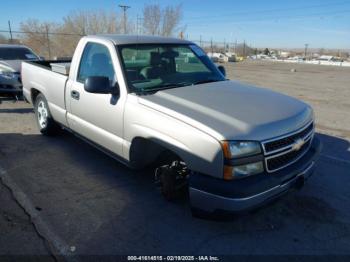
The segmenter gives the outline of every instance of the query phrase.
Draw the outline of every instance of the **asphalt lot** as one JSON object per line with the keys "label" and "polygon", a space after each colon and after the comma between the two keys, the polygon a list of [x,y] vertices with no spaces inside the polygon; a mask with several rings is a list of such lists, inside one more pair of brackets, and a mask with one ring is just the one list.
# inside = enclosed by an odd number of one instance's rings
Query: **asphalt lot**
{"label": "asphalt lot", "polygon": [[0,183],[0,199],[1,203],[0,212],[0,255],[16,255],[20,254],[41,255],[49,255],[50,253],[46,246],[45,241],[40,237],[38,235],[33,225],[30,220],[30,218],[16,201],[13,197],[9,189]]}
{"label": "asphalt lot", "polygon": [[[29,215],[33,225],[25,213],[21,214],[28,227],[27,233],[34,240],[29,244],[19,226],[6,231],[8,224],[0,222],[0,254],[56,253],[93,255],[128,254],[138,255],[177,254],[187,255],[194,254],[228,255],[232,254],[345,255],[350,255],[350,153],[349,148],[350,130],[349,126],[350,112],[349,88],[343,85],[350,83],[349,69],[320,66],[281,64],[252,62],[226,65],[229,77],[246,82],[271,88],[305,100],[315,107],[318,135],[324,146],[316,171],[301,191],[294,191],[265,207],[248,214],[234,217],[228,221],[211,221],[192,218],[186,198],[170,204],[162,198],[153,181],[153,174],[150,170],[132,171],[70,134],[65,132],[58,136],[50,138],[38,135],[30,105],[20,102],[3,101],[0,105],[0,174],[3,184],[12,189],[12,196],[0,199],[1,220],[4,220],[4,206],[12,205],[17,208],[23,208]],[[29,248],[25,249],[13,248],[13,241]],[[42,247],[37,250],[31,249],[35,239]],[[8,240],[7,236],[16,231],[18,237]],[[296,72],[291,72],[290,68],[296,68]],[[46,239],[44,244],[39,235]]]}

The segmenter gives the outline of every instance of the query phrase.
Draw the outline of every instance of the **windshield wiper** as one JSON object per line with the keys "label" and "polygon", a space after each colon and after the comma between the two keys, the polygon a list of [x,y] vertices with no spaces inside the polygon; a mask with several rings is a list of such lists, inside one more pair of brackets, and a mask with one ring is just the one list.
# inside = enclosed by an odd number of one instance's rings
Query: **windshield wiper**
{"label": "windshield wiper", "polygon": [[156,88],[152,88],[148,89],[148,88],[138,90],[137,93],[142,95],[147,94],[153,94],[159,91],[165,90],[167,89],[171,89],[186,86],[184,85],[188,85],[187,84],[181,83],[177,84],[171,83],[173,84],[168,84],[162,85]]}
{"label": "windshield wiper", "polygon": [[205,80],[201,80],[193,83],[192,85],[195,85],[208,83],[222,81],[224,80],[212,79],[207,79]]}

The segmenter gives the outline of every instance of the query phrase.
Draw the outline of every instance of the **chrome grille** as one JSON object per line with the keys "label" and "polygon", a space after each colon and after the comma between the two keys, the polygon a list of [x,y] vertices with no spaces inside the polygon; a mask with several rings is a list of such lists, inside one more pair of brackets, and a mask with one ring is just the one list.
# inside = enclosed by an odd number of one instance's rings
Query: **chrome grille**
{"label": "chrome grille", "polygon": [[266,159],[266,165],[268,169],[269,172],[273,172],[281,169],[295,162],[303,156],[307,151],[308,150],[311,143],[311,139],[310,139],[302,146],[300,150],[296,151],[290,151],[287,153],[283,153],[283,154]]}
{"label": "chrome grille", "polygon": [[265,162],[266,168],[268,172],[274,172],[279,170],[292,164],[302,157],[306,153],[310,147],[312,140],[314,132],[314,124],[310,123],[301,129],[295,132],[282,137],[265,141],[262,143],[265,156]]}

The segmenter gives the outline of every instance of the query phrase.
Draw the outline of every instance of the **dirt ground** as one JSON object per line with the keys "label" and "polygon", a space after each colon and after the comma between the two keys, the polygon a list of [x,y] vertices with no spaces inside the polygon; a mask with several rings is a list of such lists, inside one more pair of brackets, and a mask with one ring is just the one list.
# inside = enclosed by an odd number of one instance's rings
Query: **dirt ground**
{"label": "dirt ground", "polygon": [[[31,106],[23,102],[4,101],[1,97],[0,112],[0,225],[0,255],[47,254],[82,255],[124,255],[129,254],[148,255],[167,254],[256,255],[350,255],[350,179],[349,175],[350,163],[349,141],[350,137],[350,69],[333,67],[246,61],[242,63],[225,65],[229,78],[269,88],[303,99],[314,107],[317,120],[317,134],[324,146],[314,174],[301,191],[292,192],[270,205],[251,213],[235,217],[231,220],[223,222],[195,219],[191,217],[187,198],[171,204],[163,199],[154,184],[153,173],[148,170],[132,171],[70,134],[65,132],[58,136],[50,138],[42,136],[37,131]],[[293,67],[297,72],[290,72]]]}
{"label": "dirt ground", "polygon": [[247,60],[241,63],[236,63],[224,64],[227,71],[228,78],[233,79],[274,90],[300,99],[312,105],[315,111],[317,127],[320,132],[350,138],[350,67],[342,67],[302,64],[265,61],[251,61]]}

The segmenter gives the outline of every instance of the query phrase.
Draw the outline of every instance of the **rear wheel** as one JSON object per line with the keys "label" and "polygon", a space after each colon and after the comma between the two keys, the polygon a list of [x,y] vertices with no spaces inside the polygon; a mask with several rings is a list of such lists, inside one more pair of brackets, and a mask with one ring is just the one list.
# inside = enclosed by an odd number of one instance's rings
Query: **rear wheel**
{"label": "rear wheel", "polygon": [[44,135],[53,135],[57,133],[59,129],[59,126],[55,122],[52,117],[50,112],[49,109],[47,101],[43,95],[41,94],[40,94],[36,97],[35,102],[35,107],[34,105],[36,120],[37,124],[40,132]]}

